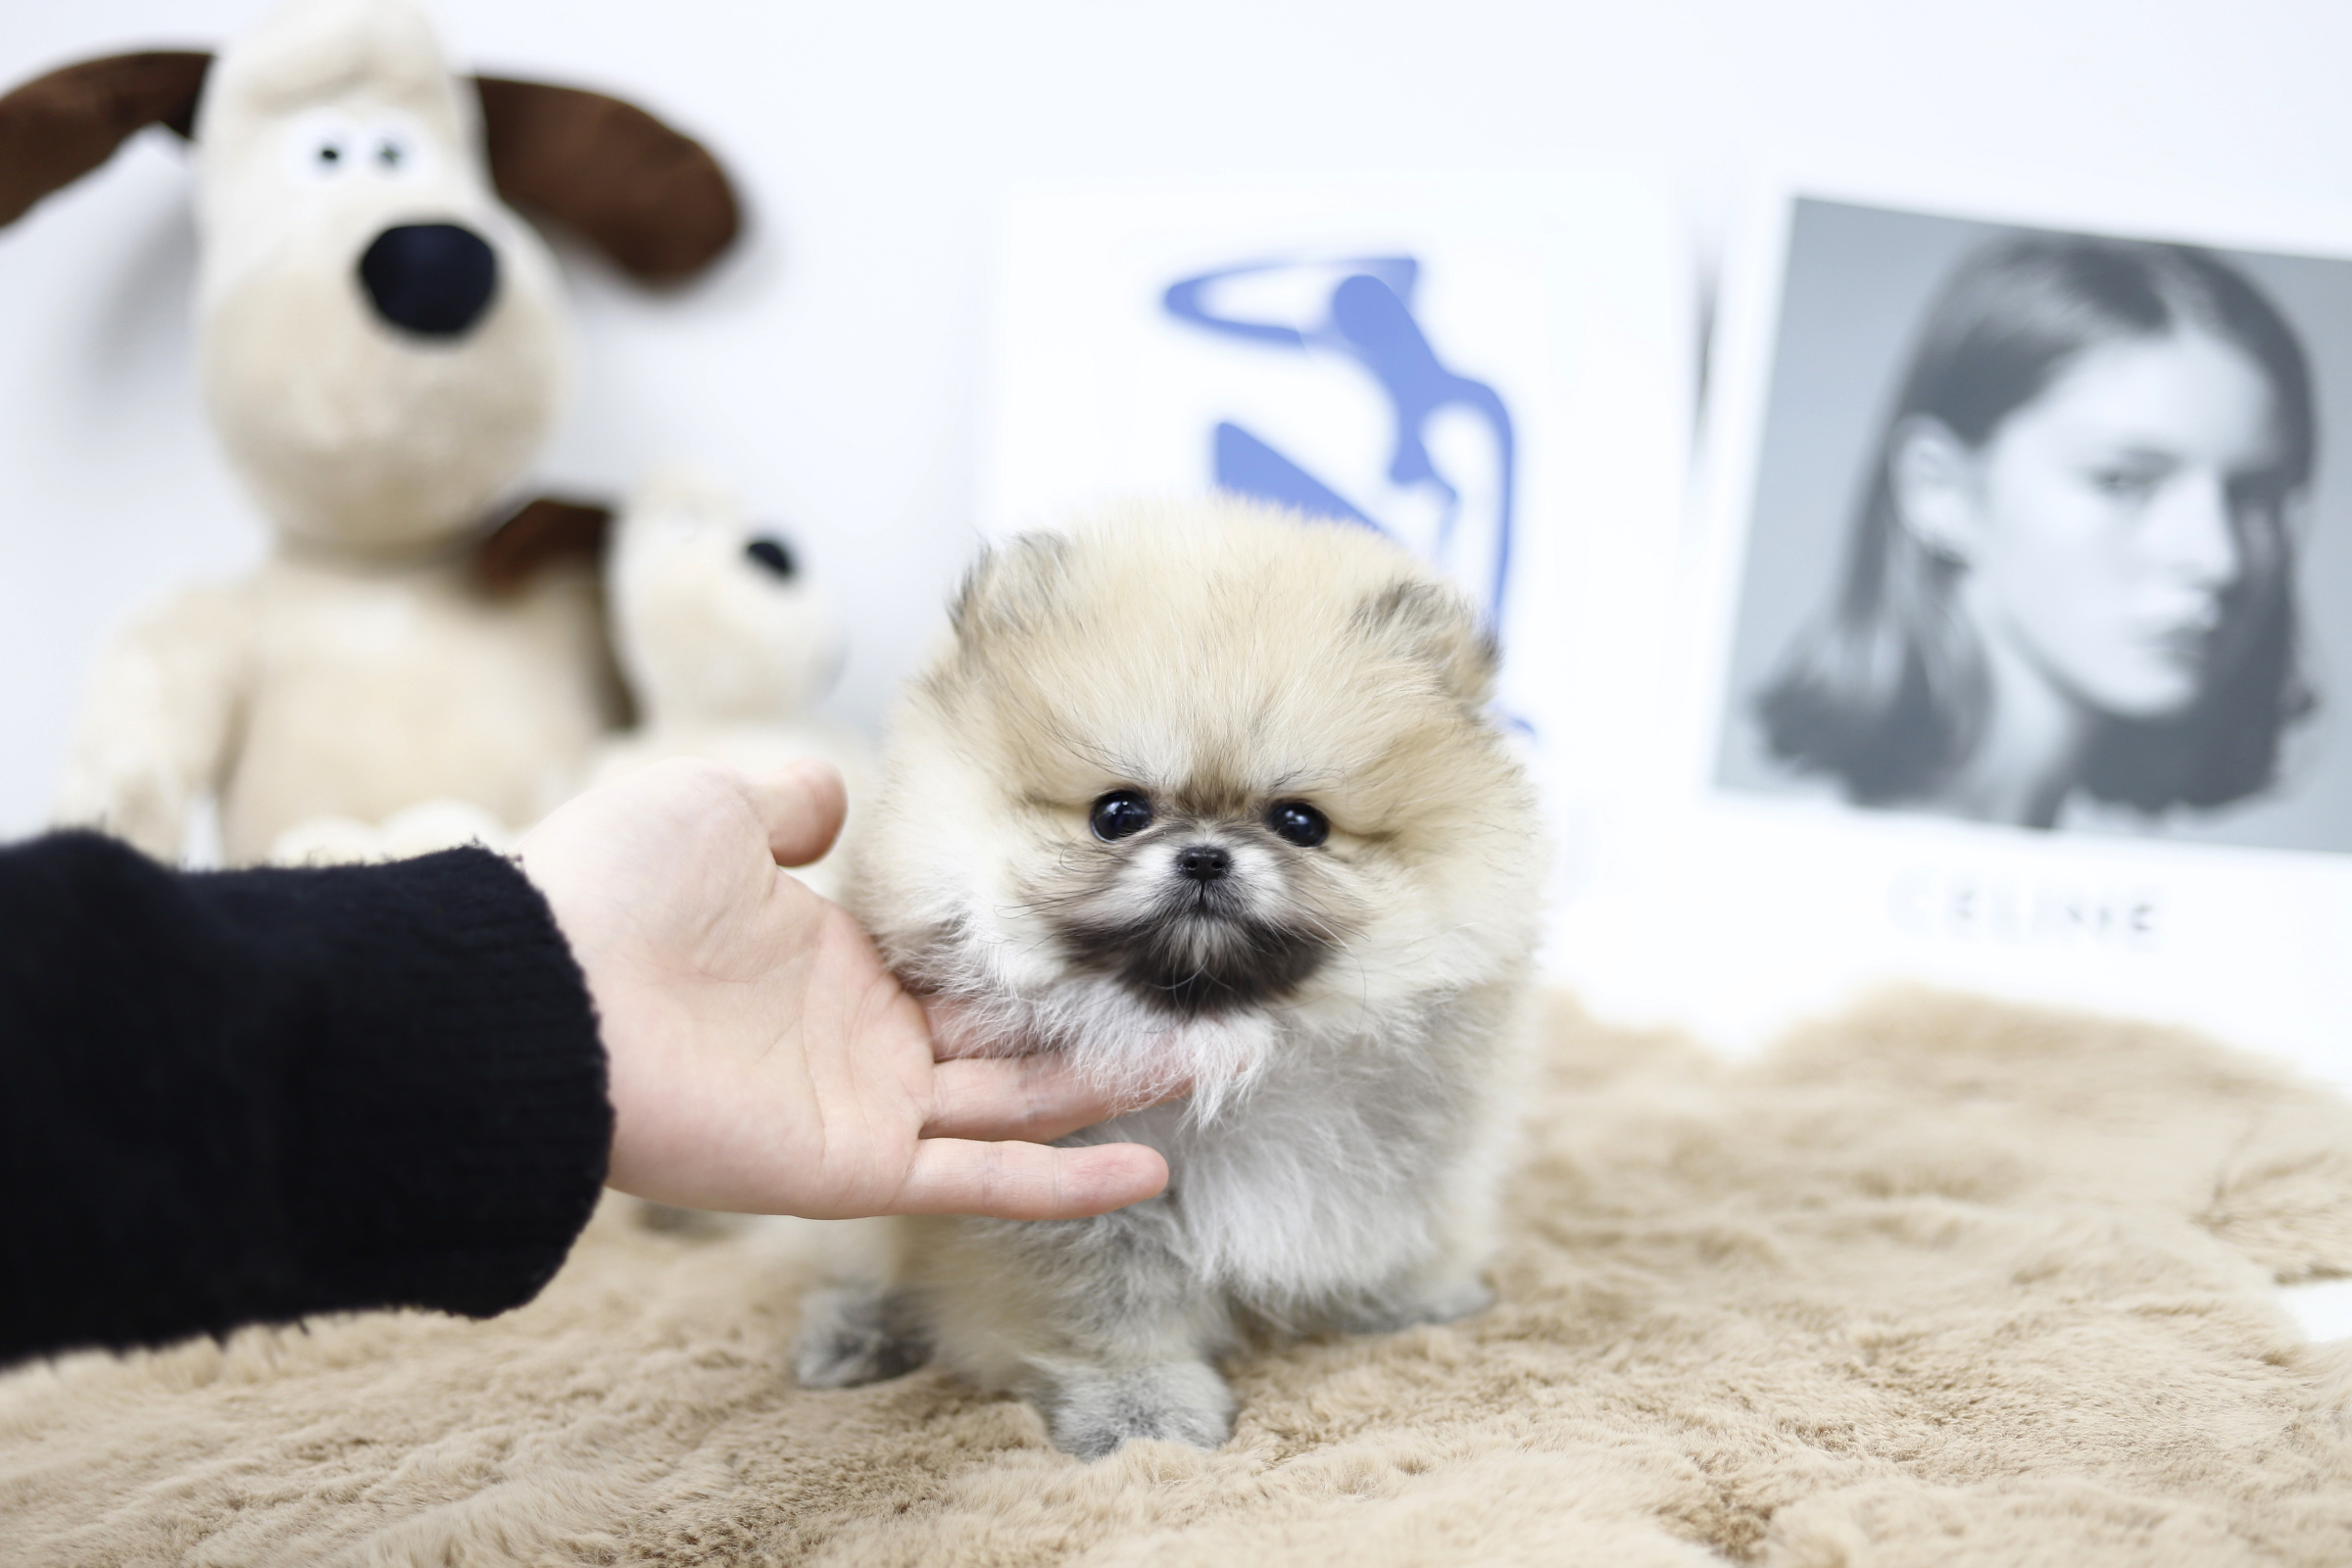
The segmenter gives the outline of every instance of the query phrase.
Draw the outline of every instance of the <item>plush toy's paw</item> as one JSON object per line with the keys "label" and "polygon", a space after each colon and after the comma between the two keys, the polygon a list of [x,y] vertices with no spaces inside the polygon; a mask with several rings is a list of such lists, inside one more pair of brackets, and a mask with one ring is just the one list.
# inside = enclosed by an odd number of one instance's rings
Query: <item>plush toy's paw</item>
{"label": "plush toy's paw", "polygon": [[649,1232],[690,1241],[712,1241],[736,1235],[747,1229],[754,1216],[705,1210],[641,1200],[635,1213],[636,1223]]}
{"label": "plush toy's paw", "polygon": [[268,861],[280,865],[318,865],[360,863],[407,858],[470,843],[503,851],[514,836],[491,812],[465,801],[433,800],[404,808],[373,826],[348,817],[328,816],[308,819],[282,832],[271,843]]}
{"label": "plush toy's paw", "polygon": [[1230,1438],[1235,1401],[1221,1374],[1202,1361],[1185,1361],[1135,1368],[1062,1368],[1041,1377],[1033,1396],[1054,1446],[1088,1461],[1106,1456],[1133,1440],[1174,1441],[1212,1450]]}
{"label": "plush toy's paw", "polygon": [[794,1361],[796,1380],[803,1388],[835,1389],[856,1387],[892,1378],[916,1369],[929,1359],[932,1348],[902,1293],[868,1285],[812,1290],[804,1299]]}
{"label": "plush toy's paw", "polygon": [[337,816],[310,818],[280,833],[271,843],[268,858],[270,864],[285,866],[313,866],[364,863],[382,858],[377,854],[380,838],[376,829],[356,819]]}

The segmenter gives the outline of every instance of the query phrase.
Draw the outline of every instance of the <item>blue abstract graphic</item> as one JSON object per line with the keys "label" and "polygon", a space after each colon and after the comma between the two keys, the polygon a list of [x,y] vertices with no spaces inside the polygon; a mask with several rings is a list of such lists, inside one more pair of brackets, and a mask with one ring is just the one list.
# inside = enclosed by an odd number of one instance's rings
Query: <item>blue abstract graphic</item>
{"label": "blue abstract graphic", "polygon": [[[1431,420],[1442,411],[1459,409],[1476,416],[1490,432],[1499,471],[1494,477],[1494,516],[1474,521],[1493,530],[1483,544],[1492,565],[1484,596],[1490,625],[1500,623],[1510,564],[1516,478],[1514,426],[1503,401],[1491,386],[1446,368],[1410,308],[1421,267],[1413,257],[1352,258],[1338,265],[1345,274],[1332,288],[1321,322],[1300,326],[1218,315],[1206,303],[1211,290],[1228,280],[1304,266],[1330,270],[1332,264],[1270,260],[1231,267],[1177,282],[1165,291],[1163,307],[1175,318],[1209,331],[1291,353],[1333,352],[1354,362],[1385,393],[1395,419],[1386,471],[1391,484],[1432,489],[1443,502],[1435,542],[1435,564],[1451,567],[1463,522],[1462,486],[1434,461],[1427,442]],[[1257,434],[1236,422],[1221,421],[1211,440],[1212,478],[1222,488],[1396,535],[1401,531],[1381,522],[1376,505],[1358,505]]]}

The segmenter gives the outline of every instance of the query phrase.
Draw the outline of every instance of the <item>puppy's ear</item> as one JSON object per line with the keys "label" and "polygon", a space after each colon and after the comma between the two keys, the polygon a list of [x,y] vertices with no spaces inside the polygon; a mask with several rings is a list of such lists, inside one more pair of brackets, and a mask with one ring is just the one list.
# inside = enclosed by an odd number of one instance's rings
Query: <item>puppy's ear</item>
{"label": "puppy's ear", "polygon": [[208,53],[162,51],[119,55],[81,62],[44,74],[0,97],[0,227],[12,223],[37,201],[103,165],[127,138],[150,123],[164,123],[184,138],[191,135],[197,104],[212,57]]}
{"label": "puppy's ear", "polygon": [[1065,572],[1068,544],[1060,535],[1045,532],[1025,533],[986,552],[966,575],[949,610],[957,642],[969,649],[994,636],[1033,629],[1050,611]]}
{"label": "puppy's ear", "polygon": [[488,164],[500,195],[516,205],[534,208],[579,233],[639,281],[658,283],[681,280],[704,269],[733,242],[741,227],[740,205],[723,171],[709,150],[636,106],[600,93],[535,82],[477,76]]}
{"label": "puppy's ear", "polygon": [[1350,618],[1353,630],[1431,666],[1447,692],[1468,703],[1482,703],[1491,698],[1500,656],[1493,635],[1483,627],[1468,601],[1454,590],[1431,581],[1397,581],[1361,602]]}

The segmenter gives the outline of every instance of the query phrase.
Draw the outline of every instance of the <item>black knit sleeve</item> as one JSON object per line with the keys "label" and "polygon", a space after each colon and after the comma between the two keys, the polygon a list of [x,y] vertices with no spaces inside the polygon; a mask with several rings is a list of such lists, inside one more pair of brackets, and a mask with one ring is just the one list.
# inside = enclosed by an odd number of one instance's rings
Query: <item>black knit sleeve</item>
{"label": "black knit sleeve", "polygon": [[529,1299],[554,1272],[597,1200],[612,1133],[603,1054],[584,982],[541,896],[509,860],[469,848],[380,866],[178,874],[96,834],[63,834],[0,851],[0,1170],[10,1208],[0,1219],[0,1360],[77,1346],[126,1347],[326,1310],[411,1304],[483,1317]]}

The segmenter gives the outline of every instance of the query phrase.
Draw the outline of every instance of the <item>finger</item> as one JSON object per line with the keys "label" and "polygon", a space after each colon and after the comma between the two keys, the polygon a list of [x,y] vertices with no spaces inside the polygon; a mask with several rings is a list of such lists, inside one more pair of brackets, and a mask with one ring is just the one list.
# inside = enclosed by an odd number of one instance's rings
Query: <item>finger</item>
{"label": "finger", "polygon": [[1016,1220],[1078,1218],[1098,1214],[1153,1197],[1165,1188],[1169,1170],[1162,1155],[1142,1145],[1113,1144],[1062,1150],[1025,1142],[986,1142],[939,1138],[920,1141],[906,1181],[890,1209],[900,1213],[970,1214]]}
{"label": "finger", "polygon": [[[1156,1102],[1113,1095],[1058,1060],[1046,1057],[957,1059],[937,1063],[933,1073],[933,1108],[922,1130],[925,1137],[967,1139],[1048,1141]],[[1177,1098],[1190,1090],[1181,1083],[1155,1099]]]}
{"label": "finger", "polygon": [[847,810],[846,787],[838,770],[828,763],[813,759],[799,760],[745,781],[746,795],[764,827],[772,856],[779,865],[803,866],[822,857],[837,838]]}

